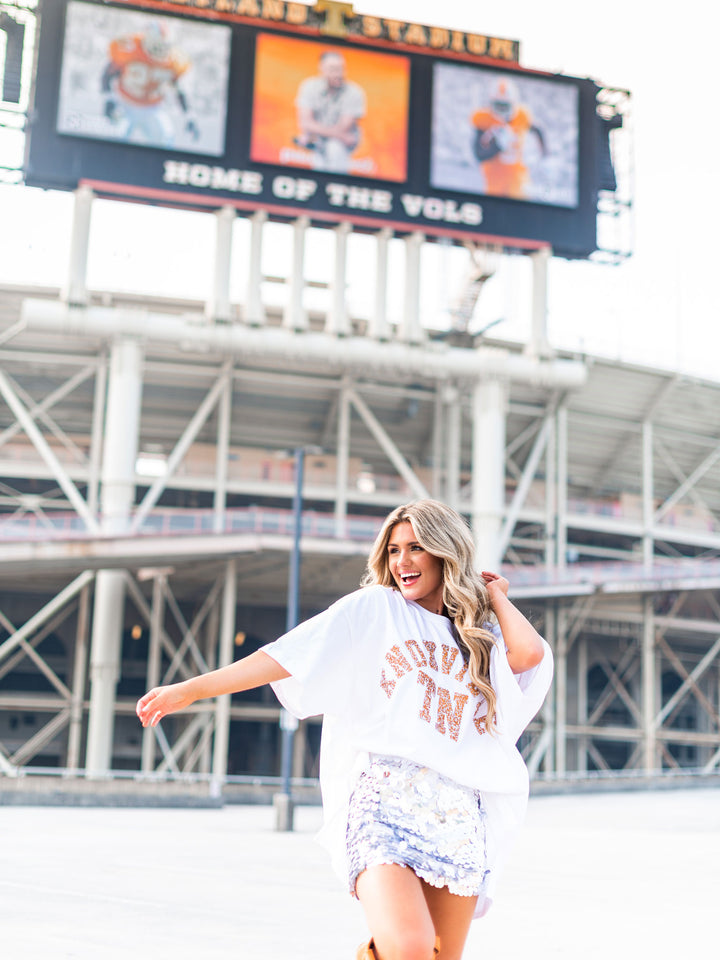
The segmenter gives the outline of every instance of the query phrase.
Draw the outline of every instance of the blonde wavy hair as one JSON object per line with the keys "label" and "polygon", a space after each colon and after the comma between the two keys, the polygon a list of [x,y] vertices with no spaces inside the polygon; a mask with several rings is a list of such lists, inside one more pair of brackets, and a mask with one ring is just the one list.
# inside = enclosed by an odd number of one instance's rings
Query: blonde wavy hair
{"label": "blonde wavy hair", "polygon": [[443,564],[443,604],[455,628],[459,645],[468,662],[468,672],[471,681],[487,702],[487,713],[484,719],[485,730],[492,732],[496,709],[496,695],[491,685],[489,676],[491,652],[496,640],[486,625],[496,622],[485,582],[474,566],[475,547],[468,525],[456,511],[438,500],[423,499],[398,507],[388,515],[374,543],[361,584],[367,586],[377,584],[398,589],[389,567],[388,544],[394,527],[399,523],[409,521],[418,543],[429,553],[441,559]]}

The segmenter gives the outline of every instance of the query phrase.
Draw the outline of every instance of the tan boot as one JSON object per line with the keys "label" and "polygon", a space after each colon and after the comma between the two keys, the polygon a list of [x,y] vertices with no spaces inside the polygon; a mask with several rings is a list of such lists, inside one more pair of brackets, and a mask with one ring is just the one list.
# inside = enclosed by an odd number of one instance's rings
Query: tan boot
{"label": "tan boot", "polygon": [[[366,944],[362,944],[358,949],[356,960],[377,960],[377,955],[375,951],[373,941],[371,940]],[[434,955],[438,956],[440,952],[440,939],[438,936],[435,942]]]}
{"label": "tan boot", "polygon": [[373,941],[371,939],[369,942],[360,946],[357,952],[356,960],[377,960],[377,955],[374,949]]}

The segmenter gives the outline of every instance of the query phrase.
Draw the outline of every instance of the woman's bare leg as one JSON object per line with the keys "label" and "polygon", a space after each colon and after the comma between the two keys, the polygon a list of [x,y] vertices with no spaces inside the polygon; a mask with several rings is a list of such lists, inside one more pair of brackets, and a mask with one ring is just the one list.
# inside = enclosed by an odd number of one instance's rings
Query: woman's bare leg
{"label": "woman's bare leg", "polygon": [[356,883],[356,892],[363,907],[379,960],[432,960],[436,934],[430,908],[420,880],[409,868],[391,864],[370,867],[360,874]]}
{"label": "woman's bare leg", "polygon": [[447,887],[437,888],[420,879],[421,888],[426,901],[435,932],[439,939],[440,952],[437,960],[460,960],[469,930],[477,900],[476,896],[460,896],[450,893]]}

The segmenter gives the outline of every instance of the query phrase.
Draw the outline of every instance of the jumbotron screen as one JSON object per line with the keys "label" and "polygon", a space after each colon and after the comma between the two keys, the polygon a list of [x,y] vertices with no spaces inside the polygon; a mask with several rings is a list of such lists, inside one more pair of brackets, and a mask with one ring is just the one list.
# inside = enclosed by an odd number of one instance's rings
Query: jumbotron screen
{"label": "jumbotron screen", "polygon": [[113,0],[42,0],[39,51],[25,169],[27,184],[66,190],[87,184],[100,195],[203,209],[232,205],[242,214],[261,209],[282,220],[304,215],[319,225],[349,221],[359,229],[413,231],[463,242],[470,240],[529,250],[549,244],[557,255],[584,259],[596,249],[596,224],[603,128],[596,113],[598,86],[590,80],[526,70],[518,64],[516,42],[339,11],[337,5],[229,0]]}

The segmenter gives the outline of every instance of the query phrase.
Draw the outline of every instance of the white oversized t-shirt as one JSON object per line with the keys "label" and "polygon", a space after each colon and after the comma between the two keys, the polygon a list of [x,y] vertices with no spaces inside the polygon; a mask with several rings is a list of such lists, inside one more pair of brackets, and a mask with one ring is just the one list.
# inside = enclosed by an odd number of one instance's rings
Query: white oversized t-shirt
{"label": "white oversized t-shirt", "polygon": [[350,594],[262,649],[292,675],[271,685],[282,704],[298,718],[324,714],[320,772],[325,824],[319,838],[330,851],[336,872],[347,881],[345,837],[348,801],[354,782],[372,754],[401,757],[429,767],[462,784],[481,791],[486,812],[489,877],[488,896],[479,898],[475,916],[482,916],[489,908],[498,866],[524,816],[528,793],[528,772],[515,744],[521,733],[540,708],[552,678],[552,654],[544,641],[544,658],[536,668],[513,676],[498,626],[492,628],[497,640],[491,655],[490,680],[497,696],[495,732],[487,733],[482,721],[487,706],[470,682],[451,622],[404,598],[394,587],[370,586]]}

